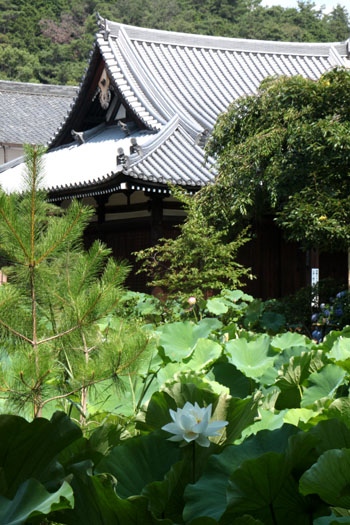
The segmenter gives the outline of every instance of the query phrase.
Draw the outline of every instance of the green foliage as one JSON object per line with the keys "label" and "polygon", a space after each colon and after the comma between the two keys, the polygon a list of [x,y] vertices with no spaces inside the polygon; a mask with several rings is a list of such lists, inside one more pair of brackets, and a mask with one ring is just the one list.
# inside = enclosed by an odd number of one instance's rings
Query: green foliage
{"label": "green foliage", "polygon": [[[136,523],[173,525],[276,524],[342,523],[349,519],[350,507],[348,492],[349,478],[350,423],[348,330],[330,333],[324,342],[317,344],[304,336],[293,332],[259,334],[245,328],[242,320],[253,299],[239,291],[226,290],[219,298],[227,308],[216,317],[202,318],[198,323],[187,320],[154,327],[151,365],[142,365],[137,373],[156,384],[153,393],[144,395],[145,404],[136,408],[137,416],[130,434],[124,425],[105,423],[83,437],[80,429],[64,413],[56,413],[50,421],[39,417],[30,423],[17,416],[0,416],[0,515],[3,524],[38,523],[45,515],[48,522],[72,525],[79,523],[116,523],[122,525]],[[200,447],[195,441],[185,447],[169,441],[169,434],[161,428],[171,420],[169,411],[184,407],[187,402],[205,407],[211,404],[213,420],[229,422],[220,435],[210,438],[209,448]],[[102,321],[116,328],[116,319]],[[209,308],[216,310],[218,305],[209,299]],[[172,373],[164,373],[172,365]]]}
{"label": "green foliage", "polygon": [[15,0],[10,3],[4,0],[0,0],[0,78],[11,80],[77,84],[83,72],[97,27],[94,13],[98,12],[103,16],[123,23],[153,28],[184,32],[254,39],[298,41],[339,41],[347,39],[349,34],[349,14],[345,8],[339,5],[329,14],[325,14],[311,2],[299,2],[298,8],[263,7],[258,0],[144,0],[121,0],[116,3],[109,0],[60,0],[56,2],[52,0],[42,1]]}
{"label": "green foliage", "polygon": [[173,188],[173,193],[184,206],[187,214],[185,222],[179,226],[181,234],[174,239],[164,239],[157,245],[136,253],[136,261],[142,261],[141,272],[145,272],[151,280],[148,285],[163,287],[168,297],[204,297],[224,288],[241,286],[244,277],[251,277],[248,270],[244,268],[236,261],[239,248],[247,242],[248,238],[245,230],[233,239],[228,237],[228,231],[223,229],[219,231],[209,224],[206,217],[198,205],[198,198],[186,194],[180,190]]}
{"label": "green foliage", "polygon": [[146,348],[147,340],[146,335],[126,322],[116,322],[102,332],[98,323],[107,315],[114,313],[123,293],[122,284],[129,270],[124,264],[118,264],[109,257],[111,251],[97,241],[86,253],[82,249],[82,233],[93,211],[74,201],[65,213],[61,213],[60,209],[46,201],[46,195],[40,191],[42,149],[27,150],[27,168],[24,191],[21,195],[0,193],[0,221],[1,257],[8,280],[0,289],[0,339],[2,347],[0,365],[0,389],[10,404],[20,409],[32,408],[35,416],[40,416],[44,407],[49,403],[57,404],[68,397],[79,402],[81,414],[81,422],[85,421],[87,413],[88,393],[92,386],[114,379],[134,369],[138,358]]}
{"label": "green foliage", "polygon": [[284,230],[288,238],[302,243],[304,247],[316,246],[322,249],[345,249],[350,243],[349,171],[350,167],[350,122],[349,104],[350,72],[345,69],[335,69],[324,74],[317,82],[297,76],[289,78],[267,79],[263,81],[257,94],[234,102],[227,113],[219,118],[207,151],[217,157],[219,176],[215,184],[206,188],[202,193],[203,213],[211,216],[211,224],[224,225],[233,220],[246,221],[256,220],[262,213],[274,213],[277,217],[277,222]]}

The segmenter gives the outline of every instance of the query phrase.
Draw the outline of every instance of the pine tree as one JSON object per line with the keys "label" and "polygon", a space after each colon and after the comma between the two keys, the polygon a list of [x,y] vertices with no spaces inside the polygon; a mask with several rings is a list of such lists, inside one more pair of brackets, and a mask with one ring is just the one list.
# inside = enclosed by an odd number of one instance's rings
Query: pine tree
{"label": "pine tree", "polygon": [[26,148],[25,191],[21,194],[6,194],[0,191],[0,252],[2,268],[8,279],[0,288],[0,389],[7,401],[22,409],[30,405],[35,417],[41,416],[44,407],[50,403],[56,404],[69,396],[80,396],[81,422],[85,423],[89,388],[98,383],[113,379],[117,380],[119,375],[132,367],[146,347],[147,343],[145,336],[132,329],[133,335],[125,323],[119,323],[118,330],[100,331],[98,322],[115,311],[123,292],[122,285],[129,270],[125,264],[117,264],[110,256],[110,250],[97,240],[87,252],[82,249],[82,234],[94,211],[74,201],[65,212],[47,201],[47,195],[40,189],[43,148]]}

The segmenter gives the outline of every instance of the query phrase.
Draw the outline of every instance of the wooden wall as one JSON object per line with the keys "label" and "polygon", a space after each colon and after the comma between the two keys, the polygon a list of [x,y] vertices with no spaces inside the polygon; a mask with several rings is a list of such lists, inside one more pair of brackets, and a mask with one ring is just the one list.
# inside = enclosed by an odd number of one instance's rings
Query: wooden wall
{"label": "wooden wall", "polygon": [[[266,217],[252,228],[253,239],[240,249],[239,262],[246,266],[251,267],[253,275],[257,277],[252,281],[248,281],[244,291],[262,299],[276,298],[291,294],[310,283],[311,275],[311,264],[308,252],[304,251],[295,243],[286,242],[281,232],[270,217]],[[87,230],[85,238],[87,247],[98,237],[112,249],[114,256],[118,259],[127,259],[134,265],[135,263],[132,253],[150,246],[155,237],[154,224],[151,217],[148,218],[118,221],[110,221],[102,223],[92,223]],[[320,278],[332,277],[345,283],[347,278],[347,257],[344,252],[334,254],[320,254]],[[174,237],[177,233],[176,225],[180,219],[164,217],[162,223],[157,225],[156,237]],[[133,290],[151,292],[146,286],[146,277],[142,275],[136,275],[135,266],[131,272],[126,284]]]}

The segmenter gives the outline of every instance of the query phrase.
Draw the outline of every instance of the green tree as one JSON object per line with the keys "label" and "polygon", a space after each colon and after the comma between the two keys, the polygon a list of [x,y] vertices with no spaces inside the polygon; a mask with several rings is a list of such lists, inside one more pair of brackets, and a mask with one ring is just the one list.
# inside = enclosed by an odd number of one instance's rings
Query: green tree
{"label": "green tree", "polygon": [[[333,41],[346,40],[349,35],[349,15],[345,8],[338,5],[329,16],[311,2],[299,2],[298,8],[263,7],[260,0],[121,0],[117,2],[110,0],[45,0],[14,0],[10,3],[4,0],[0,0],[0,52],[2,56],[0,74],[1,78],[26,81],[31,80],[47,83],[78,83],[84,70],[97,28],[95,12],[107,18],[128,24],[167,30],[233,37],[272,40],[301,41]],[[12,58],[18,54],[14,68]]]}
{"label": "green tree", "polygon": [[85,422],[89,389],[98,383],[115,380],[124,372],[131,369],[145,348],[147,341],[143,334],[121,322],[108,331],[101,332],[99,324],[106,315],[114,313],[123,294],[122,286],[129,269],[123,264],[117,264],[110,256],[110,251],[98,241],[87,251],[82,251],[82,233],[92,214],[92,210],[74,201],[65,213],[61,213],[59,208],[47,202],[45,193],[39,190],[41,180],[40,173],[43,148],[33,149],[27,148],[26,190],[21,195],[0,193],[0,252],[3,270],[8,277],[8,282],[0,287],[0,390],[9,402],[23,409],[29,404],[32,408],[34,416],[40,416],[45,406],[52,402],[56,407],[60,400],[72,397],[79,400],[82,414],[81,423]]}
{"label": "green tree", "polygon": [[[338,4],[327,17],[327,22],[330,32],[334,37],[336,41],[345,40],[350,33],[350,25],[349,12],[345,8]],[[345,38],[344,35],[348,35]]]}
{"label": "green tree", "polygon": [[245,278],[252,278],[250,271],[237,262],[237,253],[240,247],[248,241],[247,231],[243,231],[233,239],[229,237],[226,229],[216,230],[214,226],[210,225],[198,203],[197,197],[188,195],[179,189],[173,188],[173,194],[183,205],[187,215],[186,220],[179,226],[180,234],[174,239],[161,239],[157,245],[136,253],[136,261],[142,261],[141,271],[146,273],[150,279],[149,286],[158,286],[163,288],[168,297],[182,298],[192,296],[205,297],[224,288],[230,287],[234,288],[243,286]]}
{"label": "green tree", "polygon": [[298,76],[289,78],[266,79],[261,85],[257,94],[234,102],[226,113],[219,118],[208,146],[208,153],[216,156],[219,174],[215,184],[206,188],[200,196],[206,214],[210,215],[212,223],[224,227],[232,220],[248,221],[265,213],[275,213],[277,223],[283,228],[289,239],[300,242],[306,247],[317,247],[321,249],[347,249],[350,245],[350,71],[338,68],[326,73],[319,80],[315,81]]}

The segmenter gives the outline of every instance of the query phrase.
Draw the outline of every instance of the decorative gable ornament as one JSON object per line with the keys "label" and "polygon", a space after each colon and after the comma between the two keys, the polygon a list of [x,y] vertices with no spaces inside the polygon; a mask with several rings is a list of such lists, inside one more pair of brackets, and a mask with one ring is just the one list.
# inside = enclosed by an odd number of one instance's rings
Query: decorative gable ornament
{"label": "decorative gable ornament", "polygon": [[104,68],[99,81],[98,83],[99,93],[99,99],[101,107],[105,110],[108,109],[111,99],[110,80],[107,73],[106,68]]}

